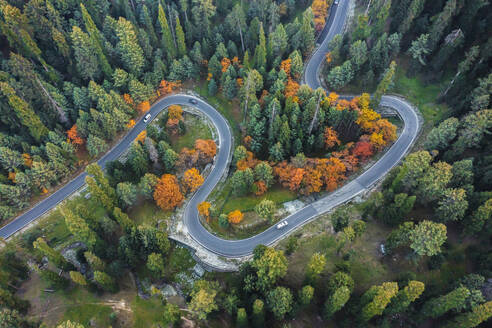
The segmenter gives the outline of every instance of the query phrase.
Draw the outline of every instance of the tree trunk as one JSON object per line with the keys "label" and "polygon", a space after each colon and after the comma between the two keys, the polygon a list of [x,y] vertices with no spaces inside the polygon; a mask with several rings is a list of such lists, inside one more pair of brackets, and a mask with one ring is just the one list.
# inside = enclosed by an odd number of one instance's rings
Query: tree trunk
{"label": "tree trunk", "polygon": [[310,124],[308,131],[308,135],[311,135],[313,129],[316,123],[317,117],[319,111],[321,99],[321,97],[319,97],[318,100],[315,113],[314,114],[313,118]]}
{"label": "tree trunk", "polygon": [[49,100],[51,103],[53,107],[57,112],[61,123],[66,123],[69,121],[68,120],[64,111],[52,97],[42,84],[40,80],[36,77],[35,78],[35,79],[37,83],[40,87],[42,91]]}
{"label": "tree trunk", "polygon": [[244,43],[242,30],[239,18],[237,18],[238,28],[239,28],[241,43],[242,49],[243,55],[245,51],[245,47]]}
{"label": "tree trunk", "polygon": [[177,50],[177,45],[175,33],[173,22],[173,17],[171,9],[169,5],[170,4],[168,4],[169,20],[172,34],[173,38],[174,44]]}

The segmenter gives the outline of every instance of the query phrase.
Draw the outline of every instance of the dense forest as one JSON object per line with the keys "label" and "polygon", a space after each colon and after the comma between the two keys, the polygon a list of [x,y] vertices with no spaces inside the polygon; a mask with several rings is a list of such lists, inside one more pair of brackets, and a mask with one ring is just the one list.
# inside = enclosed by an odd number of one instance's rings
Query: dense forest
{"label": "dense forest", "polygon": [[[38,227],[27,232],[0,251],[0,327],[39,327],[41,318],[27,318],[29,302],[15,294],[32,274],[57,291],[79,288],[96,295],[119,293],[126,274],[145,274],[151,285],[152,296],[163,308],[155,325],[178,325],[187,314],[199,322],[242,327],[329,325],[340,327],[484,327],[492,316],[492,154],[491,66],[492,44],[490,3],[485,0],[355,0],[356,12],[344,34],[333,38],[322,74],[327,89],[342,93],[356,91],[360,96],[347,100],[335,93],[300,85],[304,67],[329,14],[330,1],[261,0],[239,1],[217,0],[112,0],[0,0],[0,221],[9,219],[80,170],[86,170],[89,196],[71,199],[58,212],[71,240],[83,243],[72,261],[54,245],[64,244]],[[182,282],[185,304],[180,307],[160,296],[159,283],[180,280],[180,271],[193,265],[188,252],[168,239],[167,222],[143,225],[130,218],[130,210],[139,198],[154,202],[163,211],[173,211],[204,182],[203,171],[213,160],[218,148],[212,139],[197,139],[192,147],[174,150],[170,142],[186,133],[183,108],[173,105],[135,139],[124,160],[109,163],[105,172],[96,164],[87,164],[100,156],[160,98],[184,87],[190,79],[204,82],[209,96],[219,96],[236,105],[241,117],[235,129],[240,130],[229,179],[233,195],[263,195],[275,184],[305,196],[335,189],[379,151],[383,151],[397,138],[397,127],[377,112],[382,95],[390,91],[400,65],[410,77],[417,77],[430,84],[442,81],[445,85],[436,100],[449,107],[442,120],[424,128],[420,143],[363,203],[334,210],[329,216],[330,229],[319,232],[329,235],[303,265],[301,282],[292,283],[288,274],[299,265],[295,257],[305,242],[293,235],[278,247],[257,246],[250,261],[242,264],[238,273],[207,274],[190,285]],[[371,286],[364,285],[354,265],[355,249],[370,234],[370,225],[381,227],[385,239],[369,246],[383,249],[380,261],[391,268],[391,274],[373,278]],[[197,208],[206,221],[215,220],[223,227],[242,222],[242,212],[220,213],[206,201]],[[258,215],[273,222],[275,203],[265,198],[255,208]],[[66,322],[57,327],[85,327],[81,324]]]}
{"label": "dense forest", "polygon": [[[307,55],[314,45],[314,27],[312,11],[309,9],[297,18],[298,10],[307,7],[308,3],[255,1],[246,9],[229,1],[171,1],[167,2],[123,1],[2,1],[0,3],[2,40],[1,103],[1,145],[0,218],[5,220],[27,206],[32,196],[45,193],[89,160],[105,152],[119,133],[132,126],[138,114],[146,111],[154,100],[174,89],[182,81],[209,74],[211,91],[220,89],[231,99],[241,92],[248,95],[261,86],[253,85],[254,74],[245,73],[250,66],[264,72],[280,64],[280,60],[291,53],[297,77],[302,71],[302,60],[299,51]],[[298,42],[286,42],[294,37]],[[240,88],[242,79],[247,82]],[[239,65],[239,56],[244,64]]]}

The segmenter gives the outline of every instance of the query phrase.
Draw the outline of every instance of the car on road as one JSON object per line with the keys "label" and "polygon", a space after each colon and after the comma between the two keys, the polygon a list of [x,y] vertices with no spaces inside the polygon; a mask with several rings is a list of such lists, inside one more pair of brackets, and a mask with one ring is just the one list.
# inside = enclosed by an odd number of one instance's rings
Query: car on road
{"label": "car on road", "polygon": [[189,99],[189,102],[192,104],[196,105],[198,103],[196,99]]}
{"label": "car on road", "polygon": [[144,118],[144,123],[146,123],[150,120],[151,116],[151,115],[149,112]]}
{"label": "car on road", "polygon": [[288,222],[285,220],[283,221],[278,224],[277,225],[276,227],[277,229],[281,229],[288,225]]}
{"label": "car on road", "polygon": [[339,4],[339,0],[335,0],[334,3],[334,5],[338,5]]}

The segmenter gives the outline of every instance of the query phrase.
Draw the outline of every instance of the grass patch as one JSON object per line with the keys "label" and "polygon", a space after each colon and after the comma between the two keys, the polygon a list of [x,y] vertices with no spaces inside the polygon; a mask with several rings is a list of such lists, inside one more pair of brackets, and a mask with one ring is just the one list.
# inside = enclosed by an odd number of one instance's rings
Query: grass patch
{"label": "grass patch", "polygon": [[232,131],[237,144],[241,138],[240,125],[241,120],[242,122],[242,115],[237,101],[231,101],[226,98],[218,93],[213,96],[208,94],[208,85],[206,81],[202,81],[195,85],[193,89],[201,95],[204,98],[219,112],[227,119],[232,130]]}
{"label": "grass patch", "polygon": [[65,312],[63,320],[68,320],[79,323],[87,327],[92,326],[91,321],[95,324],[96,327],[107,327],[111,325],[110,320],[110,314],[113,312],[110,306],[105,305],[91,304],[81,304],[72,306]]}
{"label": "grass patch", "polygon": [[198,139],[212,139],[212,133],[209,126],[199,117],[191,114],[185,113],[184,116],[185,133],[176,137],[171,139],[171,145],[174,150],[179,153],[182,149],[186,147],[190,149],[194,147],[195,141]]}
{"label": "grass patch", "polygon": [[237,209],[242,212],[253,211],[256,205],[264,199],[268,199],[274,201],[279,207],[282,203],[297,199],[297,194],[291,191],[276,185],[274,186],[263,195],[261,196],[257,196],[253,194],[240,197],[233,196],[232,194],[228,197],[227,197],[222,209],[222,213],[228,213],[232,211]]}
{"label": "grass patch", "polygon": [[164,211],[157,206],[152,200],[145,200],[144,202],[138,205],[131,208],[128,214],[131,219],[138,225],[147,224],[152,226],[156,226],[159,221],[164,220],[168,220],[173,212],[171,211]]}
{"label": "grass patch", "polygon": [[145,328],[157,326],[159,322],[162,322],[162,315],[164,307],[159,299],[155,298],[152,298],[148,300],[144,300],[137,296],[134,299],[131,305],[132,310],[134,314],[134,328]]}
{"label": "grass patch", "polygon": [[437,99],[446,84],[443,82],[436,84],[425,83],[421,76],[408,77],[407,65],[404,60],[401,60],[397,69],[395,76],[395,82],[393,91],[404,96],[413,104],[418,107],[426,123],[433,126],[445,118],[449,109],[446,104],[438,104]]}
{"label": "grass patch", "polygon": [[217,219],[212,219],[209,223],[205,223],[212,232],[226,239],[241,239],[250,237],[263,231],[272,225],[268,222],[258,217],[254,211],[256,205],[264,199],[268,199],[274,201],[279,208],[282,203],[294,200],[298,198],[297,194],[289,190],[283,188],[279,185],[275,185],[262,196],[257,196],[253,194],[239,197],[233,195],[229,178],[224,184],[220,191],[210,197],[211,201],[218,210],[219,215],[221,213],[227,214],[235,210],[240,210],[244,215],[244,219],[241,225],[250,224],[254,225],[248,228],[233,227],[224,228],[219,225]]}

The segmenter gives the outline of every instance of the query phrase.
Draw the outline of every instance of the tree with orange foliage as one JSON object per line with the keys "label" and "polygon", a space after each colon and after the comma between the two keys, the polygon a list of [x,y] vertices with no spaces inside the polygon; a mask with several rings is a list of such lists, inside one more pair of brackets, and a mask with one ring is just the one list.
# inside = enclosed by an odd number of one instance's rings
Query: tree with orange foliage
{"label": "tree with orange foliage", "polygon": [[324,136],[325,144],[326,148],[330,149],[334,147],[336,145],[340,145],[341,143],[339,139],[338,138],[338,133],[330,127],[326,127],[324,132]]}
{"label": "tree with orange foliage", "polygon": [[365,141],[361,141],[357,142],[352,152],[353,155],[358,157],[364,160],[368,158],[373,155],[373,151],[372,146],[369,142]]}
{"label": "tree with orange foliage", "polygon": [[172,82],[170,81],[162,80],[159,85],[159,86],[158,90],[161,96],[164,96],[171,93],[176,89],[180,88],[181,87],[181,83],[180,81],[176,81]]}
{"label": "tree with orange foliage", "polygon": [[288,77],[289,75],[290,77],[291,67],[292,59],[288,58],[290,59],[283,60],[280,65],[280,69],[284,71]]}
{"label": "tree with orange foliage", "polygon": [[227,57],[225,57],[221,60],[221,64],[222,68],[221,69],[222,73],[226,72],[228,68],[231,64],[230,58],[229,60]]}
{"label": "tree with orange foliage", "polygon": [[196,166],[199,158],[199,153],[194,149],[190,149],[186,147],[184,147],[181,151],[178,158],[178,161],[176,162],[176,166],[179,170],[183,170],[191,168]]}
{"label": "tree with orange foliage", "polygon": [[333,62],[331,61],[333,61],[331,52],[327,52],[329,53],[326,53],[325,58],[326,63],[329,65]]}
{"label": "tree with orange foliage", "polygon": [[183,195],[180,190],[177,178],[173,175],[169,174],[164,174],[158,181],[153,195],[157,205],[164,210],[171,210],[178,206],[182,203],[184,199]]}
{"label": "tree with orange foliage", "polygon": [[291,177],[289,184],[289,188],[291,191],[295,191],[299,189],[305,173],[305,170],[301,168],[295,168]]}
{"label": "tree with orange foliage", "polygon": [[75,145],[83,145],[84,143],[84,139],[79,136],[77,130],[77,126],[75,123],[67,132],[67,136],[69,140],[69,142]]}
{"label": "tree with orange foliage", "polygon": [[300,85],[295,81],[293,79],[289,78],[286,85],[285,84],[284,94],[286,98],[293,97],[295,97],[300,87]]}
{"label": "tree with orange foliage", "polygon": [[386,119],[381,119],[375,122],[377,129],[380,133],[381,133],[386,144],[395,140],[396,140],[396,126],[391,123]]}
{"label": "tree with orange foliage", "polygon": [[233,224],[237,224],[241,222],[243,219],[243,213],[240,213],[242,212],[238,210],[234,210],[228,214],[228,219],[229,223]]}
{"label": "tree with orange foliage", "polygon": [[177,135],[179,131],[179,120],[177,119],[168,119],[166,125],[167,130],[170,135]]}
{"label": "tree with orange foliage", "polygon": [[148,100],[142,102],[137,105],[137,111],[141,114],[143,114],[150,110],[150,104]]}
{"label": "tree with orange foliage", "polygon": [[243,142],[246,147],[250,148],[252,140],[252,137],[248,135],[243,138]]}
{"label": "tree with orange foliage", "polygon": [[303,194],[308,195],[314,192],[320,192],[323,185],[322,177],[321,172],[317,169],[313,167],[310,167],[306,169],[306,173],[304,179],[304,185],[305,185],[302,191]]}
{"label": "tree with orange foliage", "polygon": [[130,129],[131,128],[135,126],[136,124],[135,120],[131,119],[130,119],[126,126],[126,127]]}
{"label": "tree with orange foliage", "polygon": [[16,183],[15,176],[16,178],[16,172],[9,172],[8,175],[8,179],[14,183]]}
{"label": "tree with orange foliage", "polygon": [[357,170],[359,161],[357,157],[353,155],[347,155],[345,156],[340,158],[341,162],[343,163],[346,168],[347,172],[352,172]]}
{"label": "tree with orange foliage", "polygon": [[180,120],[183,118],[182,115],[183,111],[181,106],[177,105],[170,105],[168,109],[168,119],[173,119]]}
{"label": "tree with orange foliage", "polygon": [[146,135],[146,130],[144,130],[138,134],[135,140],[135,142],[139,142],[143,143],[145,141]]}
{"label": "tree with orange foliage", "polygon": [[324,183],[327,191],[332,191],[336,189],[340,182],[346,179],[345,173],[346,169],[345,165],[338,158],[332,157],[328,159],[319,159],[317,167],[320,171],[323,177]]}
{"label": "tree with orange foliage", "polygon": [[133,106],[134,104],[134,102],[132,98],[129,94],[125,93],[123,96],[124,101],[129,105]]}
{"label": "tree with orange foliage", "polygon": [[24,161],[24,165],[29,168],[33,167],[32,166],[33,161],[30,155],[26,153],[23,153],[22,156]]}
{"label": "tree with orange foliage", "polygon": [[265,182],[260,180],[254,183],[253,190],[256,196],[260,196],[264,194],[267,190],[267,186],[266,186]]}
{"label": "tree with orange foliage", "polygon": [[327,101],[329,101],[329,104],[332,106],[336,104],[338,100],[339,96],[339,95],[334,92],[330,92],[330,93],[327,98]]}
{"label": "tree with orange foliage", "polygon": [[254,158],[254,156],[252,152],[251,151],[247,151],[246,153],[246,157],[240,160],[236,163],[236,167],[238,171],[242,171],[248,168],[254,168],[258,162],[258,160]]}
{"label": "tree with orange foliage", "polygon": [[195,142],[195,148],[198,153],[199,157],[199,164],[202,165],[206,164],[212,161],[214,157],[216,154],[217,149],[216,145],[214,141],[210,139],[205,140],[203,139],[197,139]]}
{"label": "tree with orange foliage", "polygon": [[184,172],[184,175],[182,181],[183,188],[186,193],[189,192],[193,193],[195,191],[203,184],[204,180],[204,179],[196,168],[191,168]]}
{"label": "tree with orange foliage", "polygon": [[317,33],[318,32],[322,30],[325,24],[326,19],[328,12],[328,5],[327,0],[314,0],[311,6],[313,12],[314,18],[314,22]]}
{"label": "tree with orange foliage", "polygon": [[199,203],[197,207],[199,214],[207,219],[208,222],[208,220],[210,215],[210,211],[209,210],[211,206],[212,205],[208,202],[204,201],[204,202]]}

